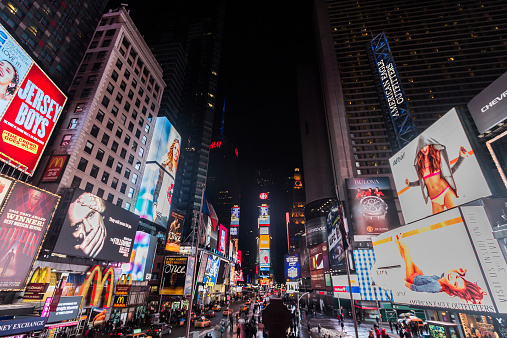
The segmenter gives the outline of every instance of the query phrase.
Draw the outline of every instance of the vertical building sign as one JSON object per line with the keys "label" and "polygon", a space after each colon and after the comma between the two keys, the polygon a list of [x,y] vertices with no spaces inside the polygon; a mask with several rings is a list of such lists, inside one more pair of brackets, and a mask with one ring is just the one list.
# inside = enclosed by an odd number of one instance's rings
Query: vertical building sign
{"label": "vertical building sign", "polygon": [[376,71],[374,75],[381,102],[381,107],[387,122],[387,117],[392,123],[385,123],[391,131],[393,131],[398,144],[392,144],[394,149],[400,149],[417,136],[417,131],[408,106],[408,102],[405,96],[390,48],[385,34],[381,33],[372,40],[367,48],[372,66]]}
{"label": "vertical building sign", "polygon": [[[266,231],[270,225],[270,218],[269,205],[265,203],[262,203],[259,208],[258,224],[259,228],[259,241],[258,245],[259,255],[259,267],[262,275],[270,274],[269,273],[271,265],[270,255],[269,236],[269,231]],[[266,201],[268,198],[268,193],[259,193],[259,200]]]}
{"label": "vertical building sign", "polygon": [[230,234],[231,238],[237,238],[239,234],[238,235],[238,231],[240,216],[240,207],[236,205],[231,208],[231,215],[230,230]]}

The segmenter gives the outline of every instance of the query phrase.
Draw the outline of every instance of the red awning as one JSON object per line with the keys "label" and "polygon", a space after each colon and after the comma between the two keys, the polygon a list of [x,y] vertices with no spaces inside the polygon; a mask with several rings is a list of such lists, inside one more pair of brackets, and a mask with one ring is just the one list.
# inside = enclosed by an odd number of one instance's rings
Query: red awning
{"label": "red awning", "polygon": [[355,307],[362,309],[369,310],[378,310],[378,308],[376,307],[368,307],[355,305]]}

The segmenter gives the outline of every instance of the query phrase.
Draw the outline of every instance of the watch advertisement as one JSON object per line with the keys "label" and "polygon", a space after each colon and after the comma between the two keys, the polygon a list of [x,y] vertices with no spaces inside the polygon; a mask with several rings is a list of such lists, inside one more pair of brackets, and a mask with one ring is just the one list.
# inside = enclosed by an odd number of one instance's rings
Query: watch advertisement
{"label": "watch advertisement", "polygon": [[385,290],[391,290],[396,303],[426,307],[496,313],[496,310],[469,238],[464,221],[459,209],[455,208],[385,233],[376,237],[372,240],[376,260],[371,269],[370,273],[376,286]]}
{"label": "watch advertisement", "polygon": [[404,218],[407,224],[480,198],[490,196],[490,190],[478,162],[456,110],[453,108],[397,153],[389,160]]}
{"label": "watch advertisement", "polygon": [[394,199],[389,177],[370,177],[366,178],[352,178],[346,180],[348,196],[351,208],[352,220],[352,226],[355,242],[361,242],[370,241],[372,237],[396,228],[400,226],[400,223]]}

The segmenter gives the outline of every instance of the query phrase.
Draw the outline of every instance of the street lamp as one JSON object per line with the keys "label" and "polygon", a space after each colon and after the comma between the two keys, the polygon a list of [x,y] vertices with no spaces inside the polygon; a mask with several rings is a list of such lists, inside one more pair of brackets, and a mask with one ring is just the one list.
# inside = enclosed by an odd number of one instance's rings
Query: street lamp
{"label": "street lamp", "polygon": [[299,326],[301,326],[301,318],[300,311],[301,313],[300,308],[300,299],[306,295],[310,293],[308,292],[303,293],[301,296],[298,297],[298,303],[297,301],[298,307],[298,314]]}

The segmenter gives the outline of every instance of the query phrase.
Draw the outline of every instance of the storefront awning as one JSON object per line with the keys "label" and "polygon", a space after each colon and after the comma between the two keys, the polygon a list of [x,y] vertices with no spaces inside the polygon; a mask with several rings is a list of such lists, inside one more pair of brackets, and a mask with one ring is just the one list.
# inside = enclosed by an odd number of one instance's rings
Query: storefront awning
{"label": "storefront awning", "polygon": [[432,321],[428,320],[427,323],[430,324],[436,325],[443,326],[451,327],[458,326],[458,324],[450,322],[434,321]]}
{"label": "storefront awning", "polygon": [[376,307],[370,307],[355,305],[356,308],[358,308],[366,310],[378,310],[378,308]]}

